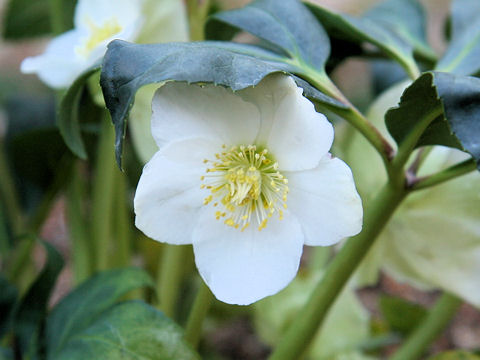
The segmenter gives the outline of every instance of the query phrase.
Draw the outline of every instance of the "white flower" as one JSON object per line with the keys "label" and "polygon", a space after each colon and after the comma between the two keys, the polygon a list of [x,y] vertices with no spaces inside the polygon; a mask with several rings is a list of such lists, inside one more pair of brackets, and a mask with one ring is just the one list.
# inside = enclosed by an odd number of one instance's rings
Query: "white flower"
{"label": "white flower", "polygon": [[278,292],[292,280],[297,272],[303,245],[324,246],[335,244],[344,237],[359,233],[362,225],[362,206],[348,165],[328,154],[333,138],[333,128],[324,115],[318,113],[289,76],[273,75],[261,81],[259,85],[235,93],[223,87],[190,85],[172,82],[160,88],[153,99],[152,134],[160,149],[145,166],[138,185],[134,201],[137,227],[152,239],[173,244],[193,244],[196,264],[202,277],[218,299],[225,302],[245,305]]}
{"label": "white flower", "polygon": [[132,40],[136,38],[143,22],[142,9],[143,0],[79,0],[75,9],[74,24],[74,29],[66,32],[53,39],[47,47],[44,53],[38,56],[26,58],[21,65],[21,72],[26,73],[37,73],[41,80],[51,87],[56,88],[66,88],[84,71],[91,66],[104,55],[108,43],[115,39]]}

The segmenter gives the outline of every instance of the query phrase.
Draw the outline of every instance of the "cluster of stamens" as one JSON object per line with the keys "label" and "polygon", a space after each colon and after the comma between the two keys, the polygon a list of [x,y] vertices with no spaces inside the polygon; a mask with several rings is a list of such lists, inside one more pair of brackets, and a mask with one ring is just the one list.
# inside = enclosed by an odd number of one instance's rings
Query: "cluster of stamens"
{"label": "cluster of stamens", "polygon": [[200,188],[209,189],[210,193],[204,200],[205,205],[212,203],[218,209],[215,213],[216,220],[223,220],[226,225],[244,230],[253,222],[258,223],[258,230],[264,229],[267,225],[268,220],[276,211],[281,219],[283,219],[283,209],[287,208],[288,181],[278,170],[278,163],[273,161],[269,155],[267,149],[257,149],[256,145],[240,146],[235,146],[228,150],[224,145],[221,153],[215,154],[215,160],[204,160],[210,167],[206,169],[207,174],[201,177],[203,183]]}

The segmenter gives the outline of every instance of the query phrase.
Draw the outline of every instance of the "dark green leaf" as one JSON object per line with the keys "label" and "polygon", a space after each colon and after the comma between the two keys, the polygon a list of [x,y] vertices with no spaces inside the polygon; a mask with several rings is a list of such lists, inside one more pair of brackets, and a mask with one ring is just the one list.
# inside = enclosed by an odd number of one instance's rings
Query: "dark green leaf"
{"label": "dark green leaf", "polygon": [[66,144],[74,154],[83,159],[87,159],[87,155],[81,135],[79,121],[79,105],[84,87],[88,78],[100,70],[100,65],[96,64],[79,76],[70,87],[62,98],[59,109],[58,120],[58,125],[61,134]]}
{"label": "dark green leaf", "polygon": [[[128,113],[133,103],[136,91],[143,85],[168,81],[184,81],[190,83],[210,83],[228,87],[235,91],[258,84],[263,78],[269,74],[277,72],[295,73],[300,71],[297,67],[285,62],[284,58],[268,51],[254,46],[219,42],[181,43],[140,45],[117,40],[109,44],[102,68],[101,83],[106,104],[111,114],[116,134],[115,146],[117,161],[121,166],[122,147],[125,134]],[[327,102],[332,105],[343,107],[341,103],[333,99],[318,94],[317,98]]]}
{"label": "dark green leaf", "polygon": [[419,325],[427,313],[427,310],[421,306],[396,297],[382,296],[379,303],[380,309],[384,318],[391,329],[404,335],[407,335]]}
{"label": "dark green leaf", "polygon": [[387,0],[380,3],[364,15],[364,17],[371,20],[381,26],[389,29],[413,47],[414,52],[430,60],[435,61],[436,55],[427,42],[426,33],[426,17],[424,9],[418,0]]}
{"label": "dark green leaf", "polygon": [[153,286],[152,280],[145,272],[137,268],[128,268],[119,270],[106,271],[95,276],[81,285],[61,301],[53,310],[47,320],[46,331],[47,351],[49,358],[55,358],[56,354],[65,344],[72,337],[83,331],[89,326],[106,310],[116,303],[121,296],[134,289],[146,286]]}
{"label": "dark green leaf", "polygon": [[[10,0],[7,4],[7,8],[5,12],[3,24],[4,24],[3,35],[6,39],[15,39],[41,36],[52,32],[49,12],[50,4],[50,0]],[[73,16],[76,0],[61,1],[63,13],[62,20],[63,21],[62,28],[69,29],[73,27]]]}
{"label": "dark green leaf", "polygon": [[313,13],[319,20],[331,36],[336,38],[341,37],[348,40],[360,43],[367,42],[372,44],[396,61],[404,68],[411,77],[416,78],[419,72],[413,57],[413,46],[393,31],[388,27],[381,26],[378,22],[368,18],[359,18],[340,14],[313,4],[308,4]]}
{"label": "dark green leaf", "polygon": [[115,360],[119,359],[130,360],[144,359],[157,360],[177,360],[200,359],[184,341],[181,328],[159,311],[144,303],[133,301],[119,304],[103,313],[90,327],[74,335],[56,356],[48,358],[58,360],[79,360],[99,358],[106,360]]}
{"label": "dark green leaf", "polygon": [[480,71],[480,2],[477,0],[454,0],[452,4],[452,32],[451,41],[443,57],[437,65],[437,70],[447,72],[451,72],[460,75],[477,75]]}
{"label": "dark green leaf", "polygon": [[20,349],[23,354],[32,351],[36,352],[37,349],[32,348],[33,343],[35,347],[39,341],[38,335],[46,315],[48,302],[52,290],[56,282],[56,280],[64,264],[62,257],[50,244],[42,241],[42,244],[47,252],[47,260],[41,272],[24,296],[16,305],[12,317],[12,325],[14,333],[20,346]]}
{"label": "dark green leaf", "polygon": [[480,356],[476,355],[473,353],[465,351],[459,350],[452,350],[454,351],[449,351],[438,354],[435,355],[428,358],[428,360],[480,360]]}
{"label": "dark green leaf", "polygon": [[430,72],[424,74],[405,90],[398,107],[389,110],[385,116],[388,129],[398,144],[401,144],[411,131],[423,121],[427,121],[428,125],[423,133],[416,146],[431,145],[443,145],[460,149],[470,153],[480,166],[480,79],[437,72]]}
{"label": "dark green leaf", "polygon": [[[309,65],[318,70],[323,70],[330,51],[330,43],[327,35],[322,27],[304,4],[297,0],[286,0],[279,2],[275,0],[257,0],[242,8],[215,14],[210,19],[211,27],[218,21],[246,31],[282,50],[292,58]],[[207,24],[207,35],[209,33]]]}
{"label": "dark green leaf", "polygon": [[18,293],[17,289],[4,278],[3,275],[0,275],[0,314],[3,314],[0,318],[0,339],[9,331],[10,323],[10,319],[11,313],[15,304],[17,300]]}

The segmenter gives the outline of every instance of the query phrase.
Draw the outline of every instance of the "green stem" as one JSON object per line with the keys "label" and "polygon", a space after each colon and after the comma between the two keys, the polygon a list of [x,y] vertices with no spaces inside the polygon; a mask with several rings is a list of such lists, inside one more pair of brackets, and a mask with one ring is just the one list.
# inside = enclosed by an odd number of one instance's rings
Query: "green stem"
{"label": "green stem", "polygon": [[332,261],[328,267],[322,280],[318,283],[306,304],[296,317],[269,359],[275,360],[298,359],[307,347],[321,325],[329,309],[344,286],[364,257],[398,206],[406,195],[404,188],[387,183],[372,201],[365,213],[363,229],[361,233],[349,240]]}
{"label": "green stem", "polygon": [[210,0],[187,0],[187,5],[188,19],[190,30],[190,41],[201,41],[205,40],[205,36],[204,29],[206,19],[208,15],[208,11],[210,6]]}
{"label": "green stem", "polygon": [[195,349],[198,345],[198,343],[201,337],[202,330],[202,326],[203,322],[214,299],[214,297],[210,290],[203,281],[202,281],[193,305],[188,318],[185,330],[185,340]]}
{"label": "green stem", "polygon": [[408,133],[399,145],[398,151],[396,156],[392,163],[394,169],[396,173],[402,171],[404,166],[408,160],[411,154],[418,142],[421,136],[429,125],[439,116],[444,113],[441,105],[432,111],[428,113],[422,118],[418,120],[416,124]]}
{"label": "green stem", "polygon": [[93,272],[93,265],[91,260],[92,248],[93,248],[88,235],[86,219],[82,203],[85,198],[85,188],[80,176],[81,176],[79,169],[80,162],[77,161],[72,178],[66,193],[67,198],[66,203],[69,230],[72,243],[73,271],[75,283],[78,284],[87,279]]}
{"label": "green stem", "polygon": [[4,212],[7,218],[13,234],[15,235],[19,235],[25,230],[24,225],[24,219],[21,210],[18,194],[13,180],[11,176],[12,173],[5,152],[5,148],[2,139],[0,139],[0,194],[4,208]]}
{"label": "green stem", "polygon": [[161,260],[159,264],[159,273],[157,277],[158,284],[157,288],[159,292],[160,308],[167,316],[173,318],[175,311],[175,307],[177,302],[179,289],[181,285],[181,281],[184,271],[185,258],[189,249],[189,246],[173,245],[164,244],[164,247]]}
{"label": "green stem", "polygon": [[333,106],[327,106],[329,110],[340,116],[346,120],[363,135],[370,144],[378,151],[388,170],[390,167],[390,162],[394,154],[393,148],[389,142],[372,123],[368,121],[365,117],[340,91],[336,86],[324,72],[319,72],[313,69],[307,70],[307,80],[318,89],[348,106],[348,108],[346,109]]}
{"label": "green stem", "polygon": [[417,178],[411,183],[410,188],[412,190],[419,190],[434,186],[450,180],[457,177],[467,174],[473,171],[477,170],[477,165],[474,159],[468,159],[468,160],[452,166],[444,170],[432,175],[421,178]]}
{"label": "green stem", "polygon": [[48,2],[49,6],[50,20],[52,31],[56,36],[62,33],[67,30],[64,23],[63,14],[63,0],[49,0]]}
{"label": "green stem", "polygon": [[412,360],[419,359],[425,350],[441,333],[449,323],[463,301],[452,294],[444,293],[435,304],[424,321],[419,325],[395,354],[389,359],[394,360]]}
{"label": "green stem", "polygon": [[113,151],[114,137],[114,130],[107,113],[101,121],[101,131],[98,146],[92,197],[92,238],[95,249],[96,260],[95,262],[96,270],[104,270],[108,268],[110,255],[109,251],[111,234],[112,215],[115,173],[117,170]]}
{"label": "green stem", "polygon": [[116,246],[115,247],[116,252],[115,261],[115,265],[120,267],[129,266],[131,258],[132,230],[130,225],[132,222],[126,200],[127,196],[127,188],[125,176],[119,172],[116,172],[115,180],[116,184],[115,189],[116,190],[115,197],[114,220],[115,242]]}

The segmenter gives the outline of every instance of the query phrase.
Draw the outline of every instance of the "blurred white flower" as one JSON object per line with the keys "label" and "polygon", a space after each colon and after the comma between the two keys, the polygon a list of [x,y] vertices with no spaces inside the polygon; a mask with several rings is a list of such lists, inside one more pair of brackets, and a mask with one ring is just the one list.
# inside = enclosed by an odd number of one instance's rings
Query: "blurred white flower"
{"label": "blurred white flower", "polygon": [[266,78],[258,85],[234,93],[228,89],[211,85],[201,86],[172,82],[159,89],[153,99],[152,134],[160,149],[145,166],[138,185],[134,201],[137,227],[152,239],[173,244],[193,244],[196,264],[202,277],[218,299],[228,303],[246,305],[277,292],[286,286],[294,277],[297,271],[304,244],[325,246],[335,244],[343,238],[358,233],[362,226],[362,207],[348,166],[328,153],[333,140],[333,128],[324,115],[317,113],[290,76],[274,75]]}
{"label": "blurred white flower", "polygon": [[[474,172],[440,185],[413,193],[403,202],[363,262],[359,272],[359,280],[365,284],[376,283],[380,267],[398,281],[406,282],[421,289],[439,288],[453,293],[478,307],[480,303],[480,173]],[[360,194],[366,204],[375,195],[375,191],[387,180],[381,160],[369,144],[360,136],[355,135],[344,144],[345,151],[343,155],[348,161],[352,168]],[[455,149],[437,146],[432,151],[420,169],[419,175],[423,176],[437,172],[469,157],[469,155]],[[371,107],[367,116],[385,135],[387,132],[383,118],[387,109],[397,104],[403,91],[410,84],[404,81],[386,91]]]}
{"label": "blurred white flower", "polygon": [[66,88],[85,70],[91,66],[104,55],[108,43],[114,39],[133,40],[138,34],[143,21],[142,12],[142,0],[79,0],[75,9],[74,28],[58,36],[51,41],[42,55],[24,59],[21,65],[21,71],[25,73],[37,73],[41,80],[51,87],[56,88]]}
{"label": "blurred white flower", "polygon": [[26,73],[35,73],[49,86],[55,88],[67,88],[83,72],[100,59],[105,53],[107,44],[114,39],[119,39],[144,43],[170,41],[186,41],[188,32],[182,0],[79,0],[75,9],[74,28],[52,39],[43,54],[25,59],[21,65],[21,72]]}

